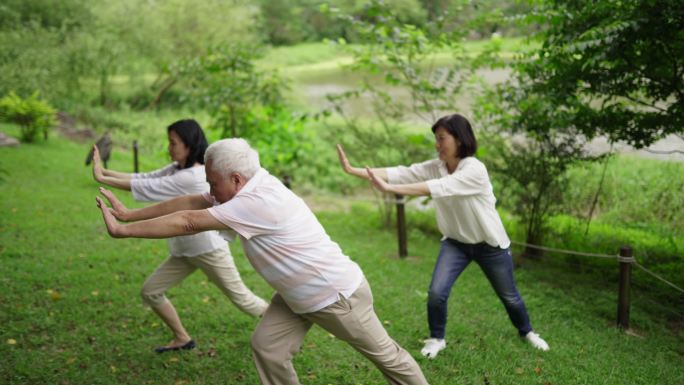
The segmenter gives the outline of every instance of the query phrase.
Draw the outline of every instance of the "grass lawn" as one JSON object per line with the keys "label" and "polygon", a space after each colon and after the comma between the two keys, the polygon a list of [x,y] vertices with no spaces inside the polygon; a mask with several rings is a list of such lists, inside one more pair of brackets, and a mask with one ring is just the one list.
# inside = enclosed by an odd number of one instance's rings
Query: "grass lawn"
{"label": "grass lawn", "polygon": [[[157,355],[151,349],[170,340],[170,335],[154,314],[141,305],[138,292],[145,278],[167,256],[164,240],[110,239],[93,200],[98,188],[84,162],[88,147],[53,136],[51,141],[0,150],[0,225],[0,384],[258,384],[249,346],[250,335],[257,321],[237,310],[198,272],[169,294],[199,348],[188,352]],[[684,384],[684,346],[681,333],[672,332],[658,314],[649,314],[637,307],[632,307],[632,322],[638,337],[614,329],[615,288],[574,273],[530,263],[516,270],[516,278],[535,327],[551,346],[550,352],[535,351],[520,340],[480,270],[472,265],[460,278],[452,293],[447,338],[449,345],[435,361],[419,357],[421,340],[427,336],[425,305],[427,287],[439,242],[414,228],[409,233],[410,259],[400,260],[392,256],[396,249],[395,231],[381,229],[374,210],[362,204],[330,205],[330,209],[316,203],[319,219],[344,251],[361,265],[373,289],[377,312],[391,335],[418,360],[430,384],[606,384]],[[302,384],[383,384],[383,377],[361,355],[314,326],[295,361]],[[238,244],[230,245],[247,286],[268,299],[273,292],[248,264]],[[110,168],[130,171],[130,154],[114,152]],[[129,205],[134,205],[129,194],[119,193]],[[0,126],[14,134],[13,127]]]}

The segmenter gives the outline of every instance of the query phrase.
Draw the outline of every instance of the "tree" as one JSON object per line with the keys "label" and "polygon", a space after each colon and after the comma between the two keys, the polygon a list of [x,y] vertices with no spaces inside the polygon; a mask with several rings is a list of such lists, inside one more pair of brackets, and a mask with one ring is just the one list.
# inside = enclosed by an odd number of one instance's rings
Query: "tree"
{"label": "tree", "polygon": [[[354,0],[343,0],[322,2],[317,0],[260,0],[259,25],[268,42],[274,45],[282,45],[295,44],[307,41],[319,41],[323,39],[334,39],[343,38],[354,42],[353,28],[350,29],[348,24],[331,14],[331,10],[362,19],[366,14],[366,9],[373,6],[371,2]],[[427,14],[419,0],[384,0],[383,2],[387,7],[392,9],[395,17],[403,23],[422,26],[427,22]]]}
{"label": "tree", "polygon": [[[678,0],[608,0],[592,2],[590,7],[584,2],[552,0],[540,0],[530,15],[522,20],[529,23],[541,23],[540,45],[513,64],[514,79],[498,88],[498,97],[501,103],[493,114],[495,122],[510,141],[502,146],[505,158],[498,162],[498,170],[513,188],[507,190],[516,211],[527,225],[527,243],[541,243],[547,217],[556,211],[562,201],[565,171],[575,163],[596,158],[588,155],[584,149],[586,142],[598,136],[606,136],[610,142],[624,141],[638,148],[647,146],[666,135],[684,133],[684,8]],[[522,137],[523,146],[517,145],[510,140]],[[535,254],[534,250],[527,248],[526,253]]]}
{"label": "tree", "polygon": [[254,62],[261,54],[261,47],[244,44],[235,44],[212,47],[204,55],[180,64],[178,70],[189,84],[188,101],[207,109],[214,121],[212,126],[221,129],[221,137],[231,137],[245,136],[254,126],[250,124],[255,108],[266,107],[274,111],[284,105],[283,93],[287,88],[287,82],[274,71],[259,69]]}
{"label": "tree", "polygon": [[679,0],[607,0],[594,2],[589,6],[583,2],[572,1],[544,0],[534,14],[534,21],[543,17],[548,20],[547,29],[542,32],[542,46],[517,67],[521,87],[526,95],[543,95],[556,110],[567,120],[566,127],[575,127],[590,139],[604,134],[611,142],[624,141],[638,148],[647,146],[666,135],[684,133],[684,8]]}
{"label": "tree", "polygon": [[261,47],[253,45],[233,44],[211,48],[206,54],[177,66],[178,77],[188,84],[187,101],[206,109],[212,118],[211,128],[221,130],[221,137],[242,137],[251,141],[259,150],[263,164],[286,181],[292,177],[293,171],[298,165],[300,154],[307,145],[306,133],[303,126],[308,116],[291,112],[286,103],[283,94],[288,89],[288,82],[275,71],[259,68],[254,61],[261,56]]}

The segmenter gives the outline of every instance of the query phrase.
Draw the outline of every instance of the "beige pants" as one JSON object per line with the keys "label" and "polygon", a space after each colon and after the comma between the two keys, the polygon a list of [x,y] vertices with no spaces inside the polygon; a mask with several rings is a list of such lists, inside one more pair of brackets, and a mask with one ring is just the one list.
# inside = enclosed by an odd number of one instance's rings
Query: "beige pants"
{"label": "beige pants", "polygon": [[350,345],[365,356],[379,368],[389,384],[428,384],[420,368],[412,356],[390,338],[374,311],[372,294],[366,279],[350,298],[340,300],[319,311],[303,314],[296,314],[287,305],[279,294],[274,295],[270,305],[252,336],[253,355],[261,383],[265,385],[300,384],[291,360],[299,350],[303,339],[312,325],[316,324]]}
{"label": "beige pants", "polygon": [[169,301],[164,294],[167,290],[181,282],[198,268],[202,270],[209,279],[213,283],[229,298],[232,303],[242,311],[253,316],[261,316],[269,305],[246,287],[242,280],[227,246],[207,253],[191,257],[185,257],[169,256],[154,272],[145,282],[142,288],[141,293],[144,303],[152,307],[157,307]]}

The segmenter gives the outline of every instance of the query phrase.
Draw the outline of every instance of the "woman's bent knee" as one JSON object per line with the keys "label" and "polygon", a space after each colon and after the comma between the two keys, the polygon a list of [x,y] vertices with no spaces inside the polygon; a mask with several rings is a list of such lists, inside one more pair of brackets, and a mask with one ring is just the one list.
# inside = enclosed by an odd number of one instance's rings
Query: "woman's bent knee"
{"label": "woman's bent knee", "polygon": [[444,295],[437,292],[432,291],[428,291],[428,306],[441,306],[447,303],[448,298],[449,297]]}
{"label": "woman's bent knee", "polygon": [[524,302],[520,296],[516,294],[512,294],[514,295],[505,295],[501,297],[501,300],[505,307],[516,308],[522,306],[524,306]]}
{"label": "woman's bent knee", "polygon": [[144,305],[149,306],[155,308],[160,306],[167,302],[167,298],[166,298],[164,293],[157,293],[149,291],[143,286],[142,291],[141,289],[140,295]]}

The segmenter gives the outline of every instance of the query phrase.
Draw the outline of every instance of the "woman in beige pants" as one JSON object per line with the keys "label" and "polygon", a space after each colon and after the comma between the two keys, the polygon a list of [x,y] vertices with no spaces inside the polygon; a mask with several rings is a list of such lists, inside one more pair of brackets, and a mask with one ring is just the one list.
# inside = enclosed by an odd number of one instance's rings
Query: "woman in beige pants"
{"label": "woman in beige pants", "polygon": [[[214,230],[191,235],[168,238],[170,255],[144,283],[141,293],[144,303],[150,306],[173,332],[174,338],[169,344],[155,348],[158,353],[174,350],[182,350],[193,349],[196,345],[184,327],[174,307],[164,294],[167,290],[181,282],[198,268],[242,311],[255,317],[262,316],[268,305],[264,300],[257,296],[244,285],[236,268],[226,241]],[[180,120],[170,125],[167,130],[169,143],[168,149],[173,162],[165,167],[149,173],[131,174],[104,169],[97,149],[94,145],[93,175],[98,182],[116,188],[131,191],[137,201],[157,202],[188,194],[203,193],[210,189],[206,181],[204,162],[204,153],[208,145],[204,134],[198,123],[193,120]]]}

